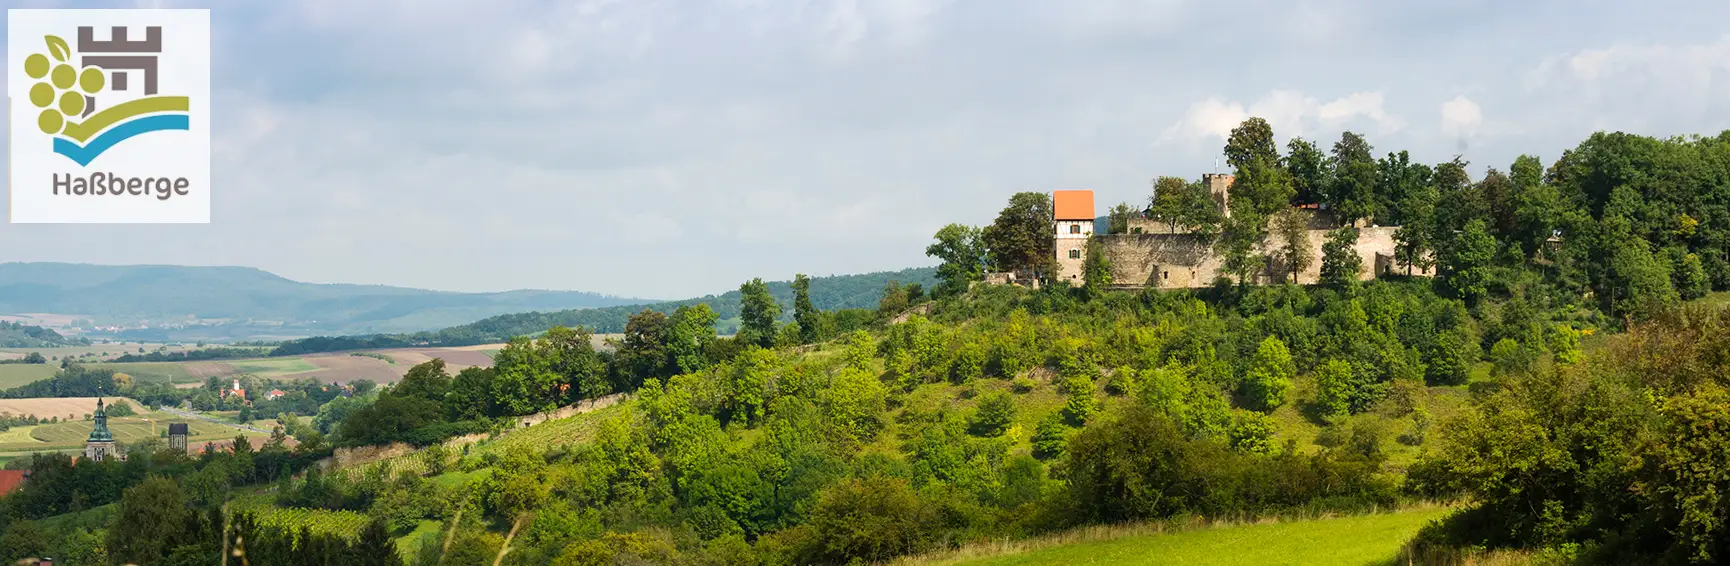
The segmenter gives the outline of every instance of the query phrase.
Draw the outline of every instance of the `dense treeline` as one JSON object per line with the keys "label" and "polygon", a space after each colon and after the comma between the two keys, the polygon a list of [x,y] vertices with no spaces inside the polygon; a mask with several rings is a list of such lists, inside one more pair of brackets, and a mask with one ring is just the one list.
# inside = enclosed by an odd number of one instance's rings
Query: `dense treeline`
{"label": "dense treeline", "polygon": [[172,362],[203,361],[221,359],[237,359],[258,357],[266,355],[270,350],[263,348],[210,347],[176,352],[158,351],[141,354],[127,353],[108,361],[119,363],[142,362]]}
{"label": "dense treeline", "polygon": [[14,523],[0,538],[0,551],[7,556],[52,556],[58,564],[135,564],[199,566],[222,563],[225,550],[232,561],[252,565],[313,565],[346,564],[379,566],[403,564],[383,522],[372,521],[353,539],[314,531],[304,525],[298,528],[262,524],[250,513],[225,514],[222,506],[199,500],[200,494],[186,493],[181,484],[164,475],[153,475],[124,490],[108,520],[126,528],[107,529],[101,538],[93,531],[79,526],[58,534],[33,522]]}
{"label": "dense treeline", "polygon": [[[66,564],[95,564],[131,562],[143,564],[208,564],[215,548],[196,548],[198,559],[180,556],[176,546],[204,544],[186,538],[190,523],[218,510],[235,488],[283,479],[330,455],[329,447],[304,439],[293,449],[286,447],[286,436],[279,432],[257,451],[246,437],[236,437],[231,450],[195,450],[192,456],[164,449],[160,440],[128,446],[126,461],[74,461],[67,455],[55,453],[38,454],[28,458],[29,480],[0,500],[0,556],[10,558],[49,555]],[[98,515],[94,525],[78,521],[56,527],[39,520],[60,515],[95,513],[116,502],[113,514]],[[217,529],[209,529],[209,541],[217,541]]]}
{"label": "dense treeline", "polygon": [[756,279],[741,286],[741,327],[735,337],[719,338],[714,328],[719,317],[705,302],[683,306],[668,314],[646,308],[631,316],[611,349],[595,349],[590,330],[555,326],[537,338],[514,337],[494,357],[494,366],[467,368],[451,376],[440,359],[411,368],[400,382],[379,394],[370,405],[345,400],[335,442],[345,446],[399,442],[425,446],[452,436],[495,429],[505,417],[531,414],[614,393],[634,391],[647,380],[700,371],[737,356],[744,347],[796,346],[822,341],[881,320],[924,298],[893,282],[882,291],[889,308],[875,312],[853,309],[828,312],[818,311],[809,294],[809,280],[802,275],[795,280],[792,321],[783,325],[780,306],[764,283]]}
{"label": "dense treeline", "polygon": [[40,352],[30,352],[22,357],[13,359],[0,360],[0,364],[46,364],[48,360]]}
{"label": "dense treeline", "polygon": [[[536,334],[557,326],[586,328],[595,333],[623,333],[631,316],[645,309],[669,315],[680,308],[703,304],[716,314],[718,323],[738,319],[743,312],[741,292],[733,291],[721,295],[644,305],[500,315],[472,323],[436,331],[402,335],[315,337],[283,342],[270,355],[287,356],[321,352],[418,346],[460,346],[504,342],[515,337]],[[876,307],[881,289],[891,281],[911,285],[929,285],[935,282],[932,268],[912,268],[899,271],[857,275],[809,278],[809,301],[819,310],[830,311]],[[791,315],[795,294],[792,282],[777,281],[764,284],[785,313]],[[737,324],[721,324],[724,335]]]}
{"label": "dense treeline", "polygon": [[1715,307],[1668,311],[1651,323],[1641,324],[1586,363],[1510,382],[1482,400],[1478,407],[1444,424],[1438,448],[1409,476],[1415,490],[1438,495],[1468,494],[1476,505],[1423,533],[1417,546],[1430,551],[1472,546],[1562,549],[1587,562],[1617,564],[1648,563],[1718,563],[1730,556],[1730,508],[1724,495],[1730,488],[1730,351],[1730,310]]}

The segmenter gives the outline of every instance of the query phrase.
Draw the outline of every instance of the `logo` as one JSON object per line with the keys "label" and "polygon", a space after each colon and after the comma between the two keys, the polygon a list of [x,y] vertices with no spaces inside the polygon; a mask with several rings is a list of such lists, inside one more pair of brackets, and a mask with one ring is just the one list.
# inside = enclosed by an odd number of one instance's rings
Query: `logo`
{"label": "logo", "polygon": [[209,23],[207,10],[8,10],[11,221],[17,223],[205,223],[209,221]]}
{"label": "logo", "polygon": [[[188,97],[159,95],[156,73],[161,44],[161,27],[147,27],[145,40],[127,42],[127,27],[114,28],[111,41],[94,41],[92,26],[78,27],[80,52],[103,54],[84,57],[82,71],[67,62],[76,56],[63,38],[51,35],[44,37],[48,54],[36,53],[26,57],[23,64],[26,76],[39,81],[30,87],[29,100],[35,106],[42,109],[36,122],[43,133],[53,136],[53,152],[86,167],[109,148],[135,136],[162,130],[189,130]],[[98,104],[96,96],[108,85],[118,92],[128,89],[128,77],[124,70],[142,70],[144,96],[94,112]],[[107,78],[109,69],[114,70],[112,83]]]}

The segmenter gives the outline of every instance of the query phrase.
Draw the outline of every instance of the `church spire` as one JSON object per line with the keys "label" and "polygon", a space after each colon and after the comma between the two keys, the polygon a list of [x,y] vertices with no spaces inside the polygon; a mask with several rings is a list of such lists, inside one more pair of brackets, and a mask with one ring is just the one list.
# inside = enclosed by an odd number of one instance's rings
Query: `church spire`
{"label": "church spire", "polygon": [[107,425],[107,419],[105,411],[103,399],[99,396],[96,410],[93,415],[94,427],[87,441],[88,442],[113,442],[113,437]]}

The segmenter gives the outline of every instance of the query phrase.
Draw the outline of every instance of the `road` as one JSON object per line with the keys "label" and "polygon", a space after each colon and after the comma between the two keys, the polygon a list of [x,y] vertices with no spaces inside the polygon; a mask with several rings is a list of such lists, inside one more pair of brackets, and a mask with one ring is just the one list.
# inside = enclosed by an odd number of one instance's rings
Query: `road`
{"label": "road", "polygon": [[267,434],[273,432],[248,425],[242,425],[208,416],[200,413],[185,411],[175,408],[164,406],[160,406],[157,410],[186,418],[196,419],[227,426],[243,430]]}

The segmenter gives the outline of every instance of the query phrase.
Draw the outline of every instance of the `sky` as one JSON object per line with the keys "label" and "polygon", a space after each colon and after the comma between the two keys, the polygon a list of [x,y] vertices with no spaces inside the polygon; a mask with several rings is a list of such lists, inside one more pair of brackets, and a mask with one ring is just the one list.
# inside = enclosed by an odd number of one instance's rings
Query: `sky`
{"label": "sky", "polygon": [[752,277],[861,273],[935,264],[923,249],[945,223],[988,224],[1013,192],[1092,189],[1100,212],[1116,202],[1145,203],[1156,175],[1195,177],[1214,170],[1228,130],[1249,115],[1266,117],[1281,143],[1295,134],[1330,146],[1344,129],[1364,134],[1380,155],[1405,149],[1427,164],[1464,156],[1476,176],[1530,153],[1548,162],[1600,129],[1666,137],[1730,130],[1730,1],[1412,0],[1096,0],[1039,2],[1008,0],[301,0],[286,2],[3,2],[8,7],[211,7],[212,34],[212,212],[208,225],[0,225],[0,261],[253,266],[302,281],[383,284],[447,290],[565,289],[655,299],[723,292]]}

